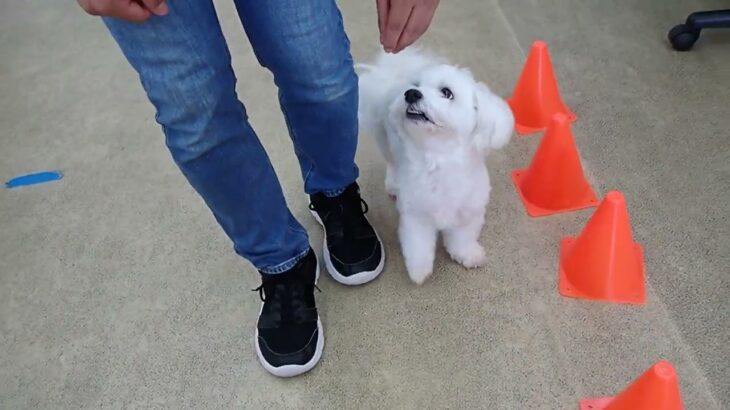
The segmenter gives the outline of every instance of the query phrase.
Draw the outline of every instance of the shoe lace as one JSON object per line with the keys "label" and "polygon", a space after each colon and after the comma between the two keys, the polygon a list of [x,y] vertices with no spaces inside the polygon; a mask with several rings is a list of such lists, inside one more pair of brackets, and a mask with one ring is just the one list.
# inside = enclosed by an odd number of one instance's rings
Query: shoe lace
{"label": "shoe lace", "polygon": [[319,292],[322,290],[315,284],[308,284],[302,277],[292,276],[292,277],[279,279],[275,277],[264,280],[260,286],[251,290],[258,293],[261,301],[268,304],[270,313],[276,315],[281,323],[298,324],[304,321],[306,309],[309,309],[305,299],[307,291],[312,292],[307,287],[311,286]]}
{"label": "shoe lace", "polygon": [[316,211],[321,215],[323,221],[327,226],[329,245],[334,245],[345,237],[352,238],[364,237],[370,235],[369,225],[364,216],[369,211],[369,207],[366,201],[361,198],[358,190],[351,190],[347,189],[342,195],[328,199],[326,206],[316,207],[312,202],[309,206],[311,210]]}

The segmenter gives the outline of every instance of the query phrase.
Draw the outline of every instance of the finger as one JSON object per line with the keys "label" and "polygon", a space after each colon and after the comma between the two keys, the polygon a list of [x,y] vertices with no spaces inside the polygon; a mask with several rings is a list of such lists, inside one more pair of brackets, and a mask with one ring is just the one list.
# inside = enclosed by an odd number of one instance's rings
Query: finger
{"label": "finger", "polygon": [[95,16],[106,16],[111,14],[114,10],[112,5],[107,2],[98,2],[91,0],[77,0],[78,3],[86,13]]}
{"label": "finger", "polygon": [[396,53],[401,51],[412,44],[425,33],[432,20],[435,10],[429,7],[422,6],[414,8],[406,24],[394,50]]}
{"label": "finger", "polygon": [[129,0],[125,2],[96,2],[92,0],[78,0],[78,3],[88,14],[96,16],[106,16],[113,17],[132,22],[141,22],[147,20],[152,13],[147,9],[133,0]]}
{"label": "finger", "polygon": [[376,2],[377,8],[378,26],[380,34],[380,39],[381,45],[383,42],[385,27],[389,6],[389,0],[377,0]]}
{"label": "finger", "polygon": [[150,10],[135,1],[130,0],[128,3],[115,5],[108,15],[124,20],[134,22],[142,22],[147,20],[152,14]]}
{"label": "finger", "polygon": [[77,2],[82,9],[87,13],[93,15],[95,11],[88,0],[77,0]]}
{"label": "finger", "polygon": [[162,16],[168,14],[169,8],[165,0],[139,0],[143,5],[146,8],[152,13],[156,15]]}
{"label": "finger", "polygon": [[410,15],[413,8],[410,4],[404,4],[404,2],[399,2],[395,4],[391,4],[387,16],[385,35],[383,39],[383,45],[386,52],[391,52],[395,50],[396,46]]}

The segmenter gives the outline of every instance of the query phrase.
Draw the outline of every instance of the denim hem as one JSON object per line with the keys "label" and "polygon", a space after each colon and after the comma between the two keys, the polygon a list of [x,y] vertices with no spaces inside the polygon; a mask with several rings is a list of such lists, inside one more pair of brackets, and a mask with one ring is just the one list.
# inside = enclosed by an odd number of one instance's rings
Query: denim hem
{"label": "denim hem", "polygon": [[307,246],[307,248],[296,256],[286,261],[272,267],[264,268],[258,268],[259,272],[266,275],[274,275],[284,273],[292,268],[309,253],[311,247]]}

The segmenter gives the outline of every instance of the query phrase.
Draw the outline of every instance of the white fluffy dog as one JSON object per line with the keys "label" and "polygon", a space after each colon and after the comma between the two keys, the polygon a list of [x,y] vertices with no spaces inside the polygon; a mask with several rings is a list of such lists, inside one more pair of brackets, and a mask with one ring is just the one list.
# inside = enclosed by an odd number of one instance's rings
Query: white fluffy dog
{"label": "white fluffy dog", "polygon": [[360,65],[360,122],[364,131],[376,137],[387,164],[385,185],[388,194],[395,198],[400,216],[399,237],[408,274],[415,283],[420,284],[432,273],[438,232],[442,233],[446,249],[454,260],[469,268],[485,265],[486,260],[484,248],[478,243],[491,188],[485,160],[488,150],[501,148],[509,141],[514,125],[512,113],[505,101],[492,93],[486,85],[476,81],[468,70],[444,63],[438,58],[410,49],[396,55],[382,54],[372,65]]}

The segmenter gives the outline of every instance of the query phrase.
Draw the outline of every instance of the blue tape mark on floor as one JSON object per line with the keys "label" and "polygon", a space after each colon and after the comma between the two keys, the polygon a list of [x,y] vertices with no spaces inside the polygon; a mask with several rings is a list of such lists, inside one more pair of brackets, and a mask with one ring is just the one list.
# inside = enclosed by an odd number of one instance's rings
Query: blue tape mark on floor
{"label": "blue tape mark on floor", "polygon": [[11,189],[24,186],[39,184],[59,180],[64,176],[60,171],[45,171],[47,172],[42,172],[30,174],[25,175],[16,177],[9,180],[5,183],[6,188]]}

